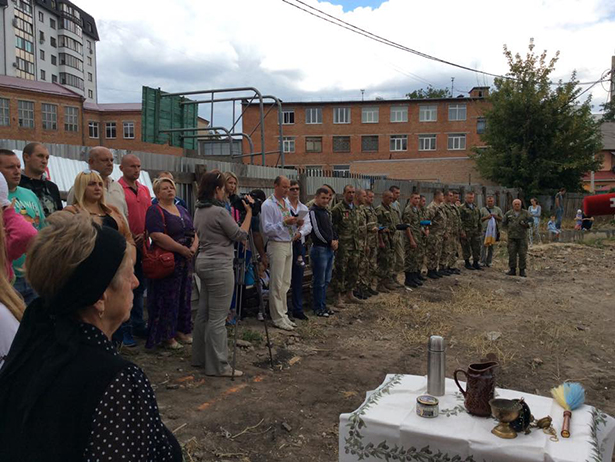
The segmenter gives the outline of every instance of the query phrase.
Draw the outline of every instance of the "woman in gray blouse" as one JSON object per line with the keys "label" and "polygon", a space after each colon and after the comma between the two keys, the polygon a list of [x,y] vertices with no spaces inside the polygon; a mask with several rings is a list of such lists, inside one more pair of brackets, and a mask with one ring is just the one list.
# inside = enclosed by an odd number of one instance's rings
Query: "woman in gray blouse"
{"label": "woman in gray blouse", "polygon": [[[246,240],[252,216],[251,203],[244,202],[247,213],[240,227],[224,208],[225,178],[221,172],[215,170],[202,176],[199,186],[199,195],[194,218],[194,224],[199,240],[199,249],[196,261],[196,271],[201,280],[201,293],[193,333],[192,366],[203,367],[206,375],[226,377],[231,376],[231,368],[228,362],[227,332],[225,322],[232,299],[234,288],[233,257],[234,242]],[[235,376],[244,375],[241,371],[235,370]]]}

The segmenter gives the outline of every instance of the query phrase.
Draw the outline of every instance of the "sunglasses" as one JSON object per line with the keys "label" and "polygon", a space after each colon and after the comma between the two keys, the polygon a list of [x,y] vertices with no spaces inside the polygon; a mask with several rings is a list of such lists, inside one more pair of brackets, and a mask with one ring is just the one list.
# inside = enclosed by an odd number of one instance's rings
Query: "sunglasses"
{"label": "sunglasses", "polygon": [[299,191],[299,188],[297,187],[292,187],[288,190],[293,191]]}

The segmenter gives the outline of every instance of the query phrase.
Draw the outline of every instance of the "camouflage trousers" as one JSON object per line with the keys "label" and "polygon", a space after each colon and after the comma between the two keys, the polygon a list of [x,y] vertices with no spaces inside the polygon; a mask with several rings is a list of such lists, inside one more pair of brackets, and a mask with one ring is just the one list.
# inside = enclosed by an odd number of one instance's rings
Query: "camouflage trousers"
{"label": "camouflage trousers", "polygon": [[447,239],[448,243],[447,253],[447,257],[444,261],[445,266],[451,268],[455,267],[458,259],[461,254],[460,249],[460,243],[459,234],[454,234]]}
{"label": "camouflage trousers", "polygon": [[395,245],[394,250],[395,254],[394,272],[397,273],[404,271],[405,245],[405,241],[406,239],[401,232],[396,232],[394,240]]}
{"label": "camouflage trousers", "polygon": [[461,239],[463,255],[464,260],[469,260],[471,256],[474,262],[478,263],[480,259],[481,245],[481,238],[480,234],[468,234],[465,239]]}
{"label": "camouflage trousers", "polygon": [[377,258],[378,250],[377,244],[372,245],[368,245],[367,250],[361,254],[359,265],[359,285],[363,287],[372,287],[377,283],[378,267],[378,262]]}
{"label": "camouflage trousers", "polygon": [[443,235],[437,235],[432,233],[427,237],[426,242],[425,254],[426,260],[427,270],[436,270],[441,260],[443,245]]}
{"label": "camouflage trousers", "polygon": [[389,279],[394,277],[395,273],[394,268],[394,261],[395,251],[394,247],[384,244],[386,246],[378,248],[378,253],[377,257],[378,265],[378,279],[381,281]]}
{"label": "camouflage trousers", "polygon": [[422,240],[415,237],[415,242],[417,243],[417,247],[412,247],[408,238],[404,236],[405,249],[404,264],[405,265],[404,272],[417,272],[421,271],[423,262]]}
{"label": "camouflage trousers", "polygon": [[349,248],[340,243],[339,247],[336,253],[334,263],[334,272],[332,282],[332,288],[335,293],[346,293],[356,288],[358,282],[360,255],[360,251],[353,248]]}
{"label": "camouflage trousers", "polygon": [[518,259],[518,266],[520,270],[526,270],[527,257],[528,243],[527,238],[509,238],[508,241],[509,265],[510,268],[517,268],[517,257]]}

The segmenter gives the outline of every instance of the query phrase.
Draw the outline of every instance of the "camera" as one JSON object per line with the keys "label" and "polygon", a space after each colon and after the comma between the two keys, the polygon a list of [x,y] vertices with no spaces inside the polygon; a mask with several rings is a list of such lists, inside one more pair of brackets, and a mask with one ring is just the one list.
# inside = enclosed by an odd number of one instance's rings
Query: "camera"
{"label": "camera", "polygon": [[263,202],[262,198],[252,192],[248,194],[243,194],[235,195],[231,197],[231,205],[243,215],[246,211],[243,202],[244,201],[248,202],[246,198],[248,196],[252,198],[254,202],[251,206],[253,217],[260,213]]}

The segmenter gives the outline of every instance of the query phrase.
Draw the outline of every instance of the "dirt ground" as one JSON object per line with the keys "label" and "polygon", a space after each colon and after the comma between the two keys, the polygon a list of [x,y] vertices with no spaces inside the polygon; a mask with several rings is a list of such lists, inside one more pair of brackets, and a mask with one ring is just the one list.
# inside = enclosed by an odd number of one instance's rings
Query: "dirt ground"
{"label": "dirt ground", "polygon": [[531,247],[527,279],[506,276],[506,255],[503,246],[499,247],[493,267],[482,271],[462,271],[461,275],[427,282],[423,288],[373,296],[365,306],[349,306],[328,319],[312,317],[292,334],[270,328],[277,370],[270,370],[262,323],[249,319],[240,326],[240,338],[249,341],[238,353],[238,367],[247,374],[235,380],[208,377],[190,366],[190,348],[177,353],[163,350],[145,352],[141,347],[125,353],[143,368],[155,388],[163,420],[185,448],[187,461],[337,461],[339,414],[355,410],[364,400],[366,391],[375,389],[388,373],[426,374],[426,341],[431,334],[440,334],[448,340],[447,376],[493,351],[499,359],[498,386],[548,396],[550,388],[566,380],[580,381],[587,389],[587,402],[615,416],[615,353],[613,323],[615,316],[615,241],[588,241],[583,244],[548,244]]}

